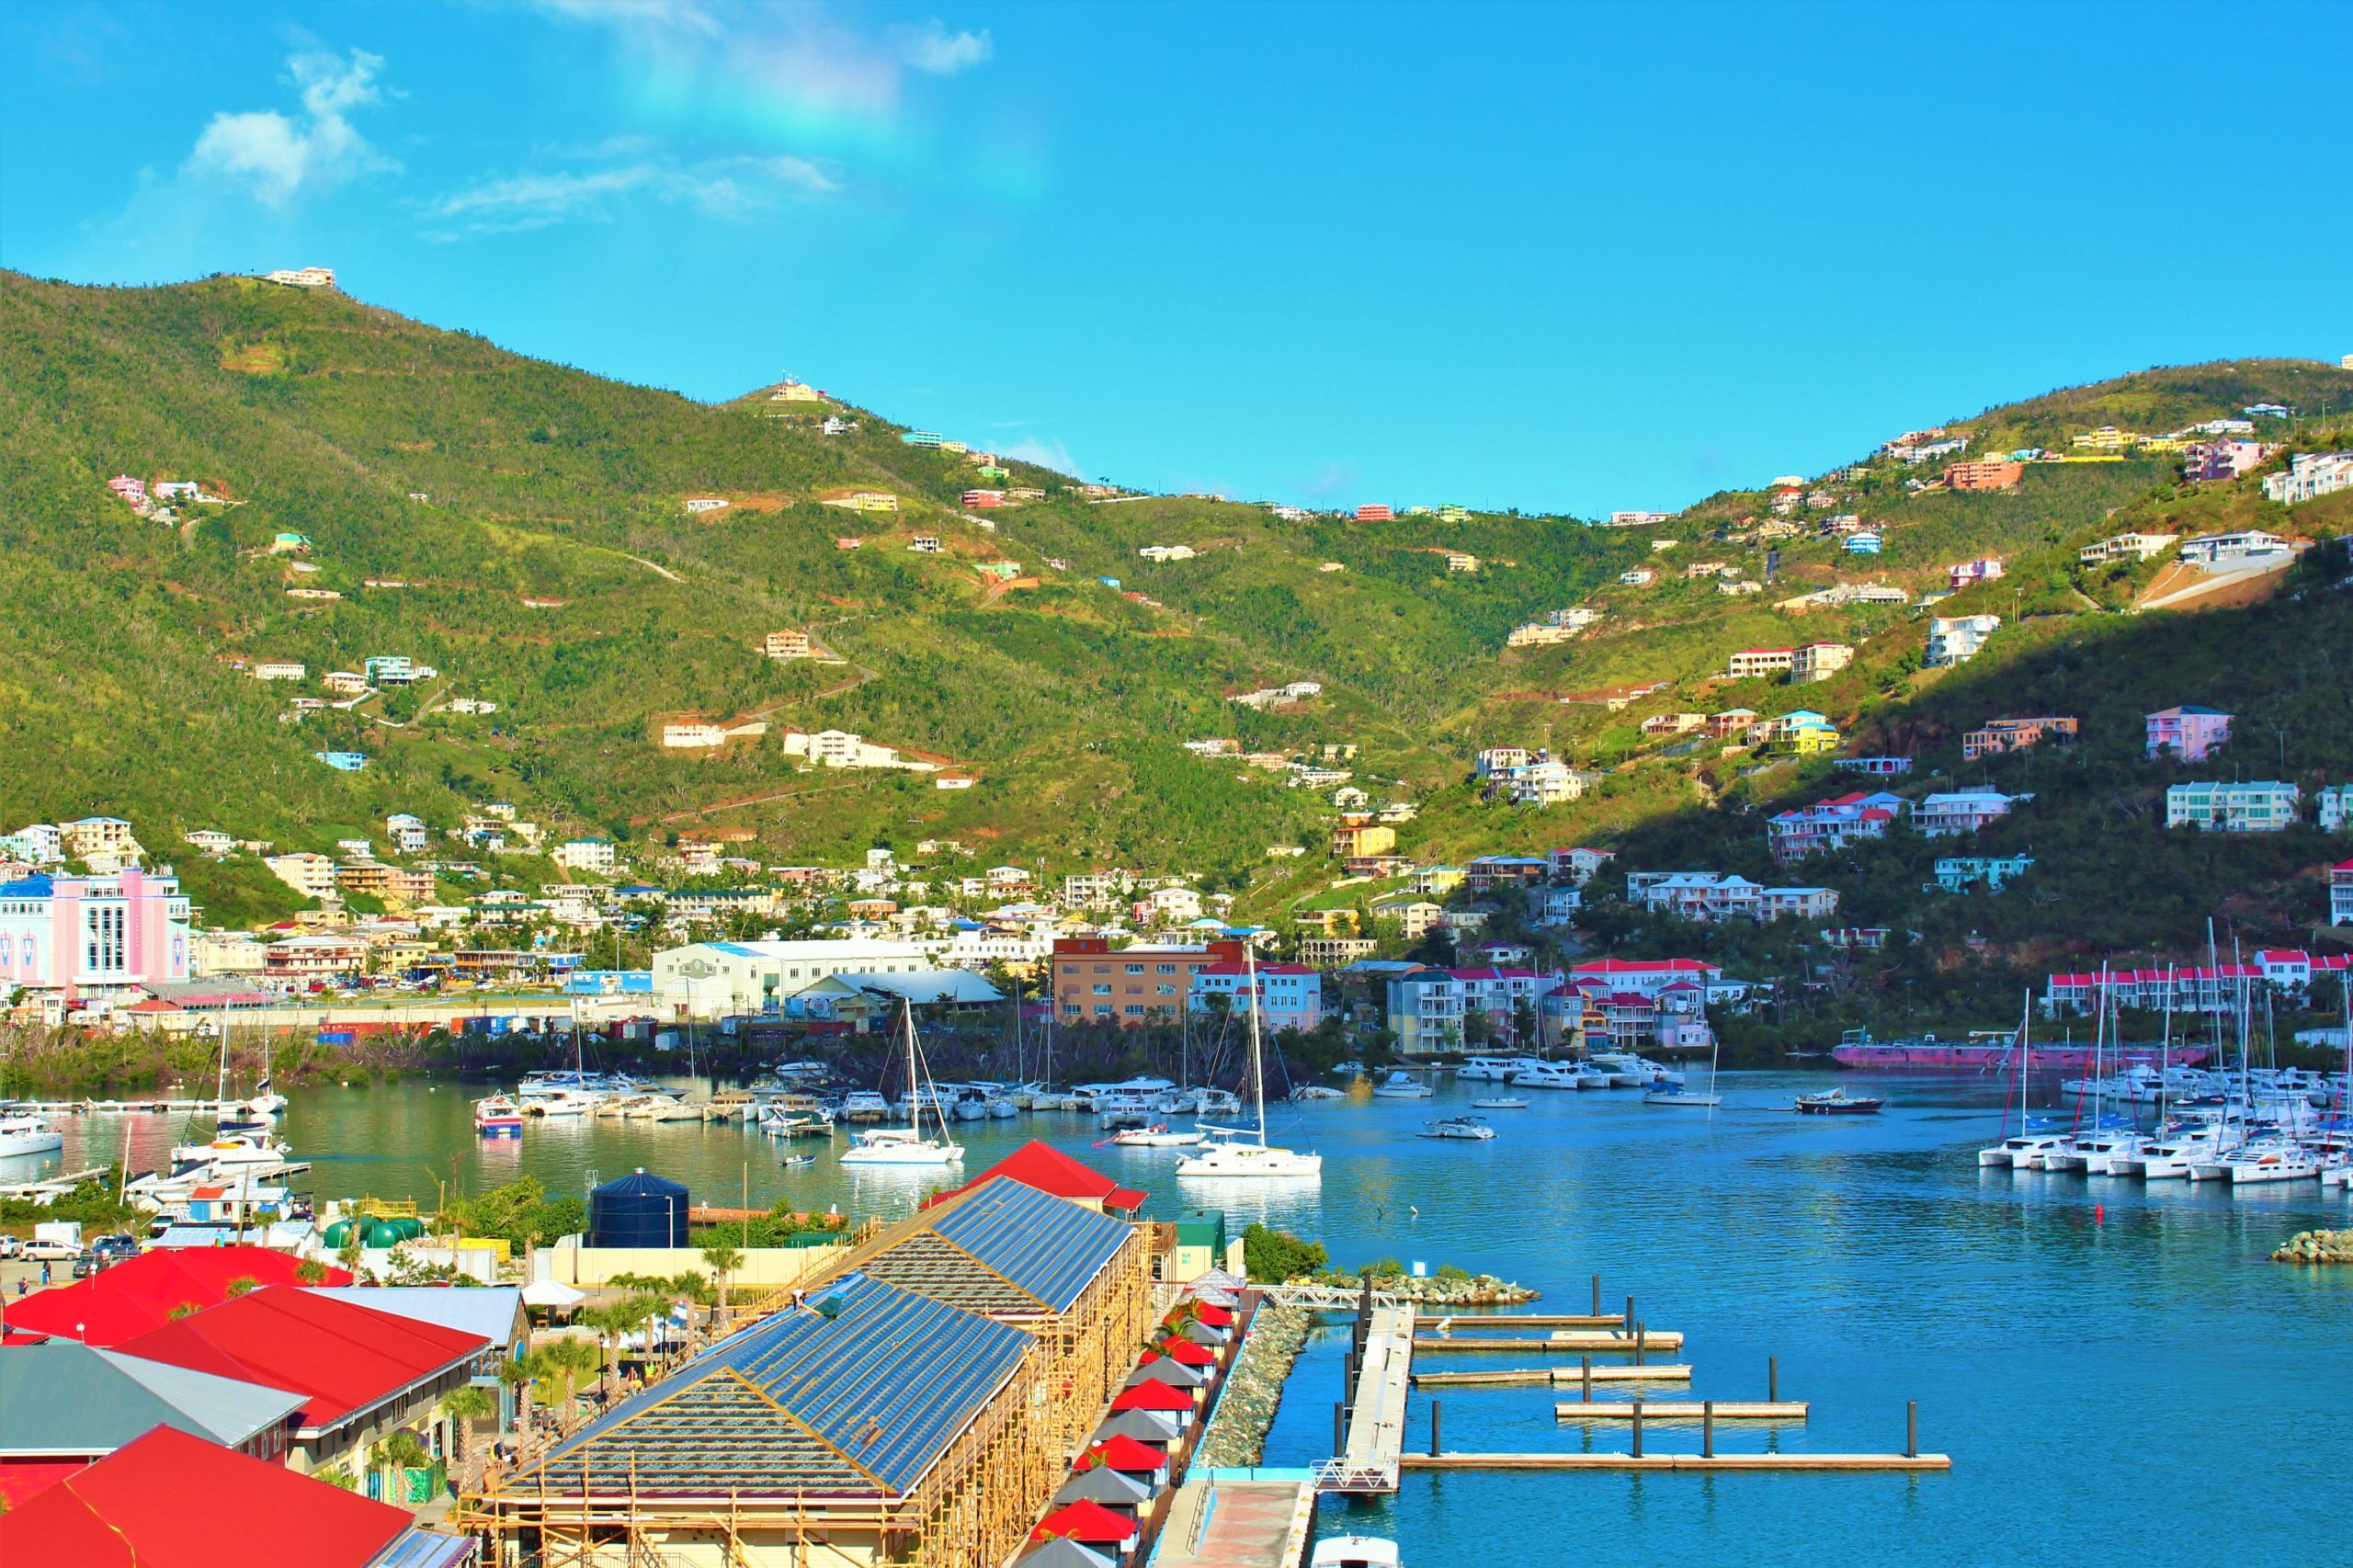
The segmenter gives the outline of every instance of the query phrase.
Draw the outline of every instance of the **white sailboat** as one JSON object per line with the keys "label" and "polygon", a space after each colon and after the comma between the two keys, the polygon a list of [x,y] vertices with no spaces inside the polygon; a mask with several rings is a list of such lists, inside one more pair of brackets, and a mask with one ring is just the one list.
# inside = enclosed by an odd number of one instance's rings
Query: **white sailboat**
{"label": "white sailboat", "polygon": [[1256,981],[1254,947],[1245,949],[1245,977],[1250,997],[1251,1083],[1256,1122],[1254,1139],[1238,1130],[1201,1126],[1210,1142],[1177,1163],[1176,1173],[1180,1177],[1229,1178],[1238,1177],[1320,1179],[1321,1154],[1304,1153],[1267,1143],[1260,1025],[1261,1000]]}
{"label": "white sailboat", "polygon": [[[909,1127],[865,1130],[853,1135],[852,1146],[841,1154],[840,1163],[846,1167],[898,1166],[943,1166],[961,1163],[965,1150],[948,1136],[946,1115],[942,1114],[937,1089],[930,1087],[918,1064],[916,1036],[910,1002],[903,1000],[910,1092]],[[926,1139],[920,1131],[924,1105],[927,1100],[940,1119],[940,1138]]]}

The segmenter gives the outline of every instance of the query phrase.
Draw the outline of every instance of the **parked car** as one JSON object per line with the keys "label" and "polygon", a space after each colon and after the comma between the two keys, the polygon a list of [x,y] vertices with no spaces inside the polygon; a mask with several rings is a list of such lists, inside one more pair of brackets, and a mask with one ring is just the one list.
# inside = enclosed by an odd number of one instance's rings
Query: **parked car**
{"label": "parked car", "polygon": [[40,1261],[58,1261],[77,1258],[82,1251],[76,1244],[61,1241],[36,1239],[25,1244],[21,1256],[28,1260]]}
{"label": "parked car", "polygon": [[125,1233],[114,1233],[98,1237],[90,1244],[90,1249],[108,1256],[111,1262],[137,1256],[141,1249],[139,1242],[131,1235]]}
{"label": "parked car", "polygon": [[0,1260],[13,1259],[22,1256],[24,1247],[23,1239],[11,1235],[0,1235]]}

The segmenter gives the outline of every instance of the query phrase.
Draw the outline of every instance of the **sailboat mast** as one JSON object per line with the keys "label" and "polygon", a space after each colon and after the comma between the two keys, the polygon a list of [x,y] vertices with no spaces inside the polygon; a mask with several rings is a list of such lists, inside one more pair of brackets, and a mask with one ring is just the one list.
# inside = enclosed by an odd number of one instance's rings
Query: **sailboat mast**
{"label": "sailboat mast", "polygon": [[1245,983],[1249,996],[1253,1093],[1256,1121],[1258,1144],[1263,1147],[1267,1142],[1267,1131],[1259,1016],[1259,1000],[1256,980],[1255,942],[1245,948]]}

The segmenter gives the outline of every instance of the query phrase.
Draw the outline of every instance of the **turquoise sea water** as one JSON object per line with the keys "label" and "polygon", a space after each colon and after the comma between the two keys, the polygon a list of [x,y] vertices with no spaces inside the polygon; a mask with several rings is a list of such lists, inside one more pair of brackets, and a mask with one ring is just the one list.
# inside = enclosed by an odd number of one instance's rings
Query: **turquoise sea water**
{"label": "turquoise sea water", "polygon": [[[1821,1076],[1725,1074],[1717,1113],[1644,1108],[1632,1092],[1538,1095],[1529,1111],[1493,1113],[1502,1136],[1488,1143],[1431,1142],[1413,1134],[1483,1088],[1442,1085],[1436,1100],[1326,1102],[1279,1109],[1278,1140],[1326,1154],[1323,1182],[1303,1189],[1237,1191],[1176,1182],[1173,1152],[1095,1148],[1092,1119],[1061,1113],[959,1126],[973,1172],[1029,1136],[1041,1136],[1151,1193],[1156,1216],[1209,1204],[1323,1240],[1343,1266],[1383,1256],[1490,1271],[1544,1290],[1543,1311],[1585,1312],[1597,1269],[1609,1311],[1632,1293],[1648,1325],[1684,1331],[1693,1400],[1763,1398],[1768,1357],[1779,1357],[1782,1397],[1813,1402],[1806,1426],[1720,1425],[1718,1449],[1901,1450],[1907,1399],[1919,1402],[1922,1448],[1953,1455],[1953,1471],[1931,1475],[1409,1474],[1393,1502],[1325,1505],[1319,1528],[1395,1535],[1414,1568],[1475,1562],[1587,1568],[1638,1562],[2165,1565],[2353,1562],[2345,1511],[2353,1501],[2353,1274],[2270,1265],[2268,1250],[2300,1228],[2353,1225],[2353,1199],[2305,1184],[2245,1191],[1978,1170],[1973,1153],[1996,1128],[2000,1088],[1961,1080],[1874,1078],[1892,1104],[1879,1118],[1798,1119],[1787,1104]],[[585,1121],[533,1125],[517,1145],[477,1142],[462,1092],[409,1083],[393,1088],[304,1090],[283,1122],[320,1195],[437,1196],[437,1177],[472,1189],[528,1170],[558,1192],[642,1165],[722,1205],[741,1199],[898,1214],[930,1183],[882,1173],[780,1172],[770,1142],[736,1128]],[[1446,1391],[1444,1446],[1472,1452],[1625,1446],[1624,1431],[1555,1423],[1552,1388]],[[1313,1343],[1288,1389],[1266,1462],[1305,1465],[1328,1451],[1342,1335]],[[68,1164],[85,1164],[121,1123],[69,1130]],[[1698,1449],[1697,1426],[1657,1423],[1649,1450]],[[135,1127],[133,1164],[154,1160],[170,1129]],[[1526,1355],[1447,1355],[1444,1369],[1526,1364]],[[1408,1448],[1427,1445],[1427,1399],[1415,1395]]]}

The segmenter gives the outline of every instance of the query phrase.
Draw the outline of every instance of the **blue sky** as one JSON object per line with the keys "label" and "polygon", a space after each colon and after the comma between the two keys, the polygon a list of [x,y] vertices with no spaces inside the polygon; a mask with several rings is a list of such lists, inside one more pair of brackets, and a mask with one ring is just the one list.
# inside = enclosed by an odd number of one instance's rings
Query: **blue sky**
{"label": "blue sky", "polygon": [[136,282],[321,263],[366,301],[598,372],[719,398],[790,372],[894,417],[1125,483],[1321,504],[1458,502],[1579,513],[1685,504],[1719,487],[1824,468],[1904,427],[2157,362],[2353,353],[2353,208],[2315,61],[2347,58],[2353,7],[1583,6],[740,5],[732,0],[144,5],[18,1],[0,9],[0,265],[85,282]]}

